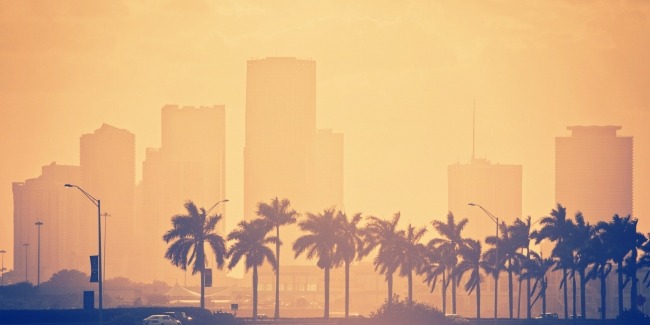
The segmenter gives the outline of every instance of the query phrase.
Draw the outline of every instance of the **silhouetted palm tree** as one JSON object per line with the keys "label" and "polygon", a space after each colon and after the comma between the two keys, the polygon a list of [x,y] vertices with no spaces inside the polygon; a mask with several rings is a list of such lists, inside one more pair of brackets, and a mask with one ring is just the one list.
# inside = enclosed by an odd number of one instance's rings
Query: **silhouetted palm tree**
{"label": "silhouetted palm tree", "polygon": [[425,253],[425,246],[419,242],[426,231],[426,226],[418,229],[409,224],[406,231],[400,239],[398,243],[399,247],[397,256],[400,269],[400,276],[407,276],[408,292],[408,301],[410,304],[413,300],[413,294],[412,290],[413,286],[413,271],[419,272],[423,261],[423,257]]}
{"label": "silhouetted palm tree", "polygon": [[[534,281],[531,293],[531,296],[538,292],[531,305],[534,305],[541,296],[542,299],[542,313],[546,313],[546,291],[548,284],[548,279],[546,274],[551,270],[555,262],[549,258],[544,258],[535,252],[530,252],[531,258],[525,261],[523,271],[521,275],[524,279],[533,279]],[[538,290],[539,285],[539,292]]]}
{"label": "silhouetted palm tree", "polygon": [[[556,243],[556,248],[559,244],[561,246],[563,241],[569,236],[570,226],[569,220],[566,217],[566,208],[558,203],[555,209],[551,210],[550,216],[545,216],[540,221],[540,225],[543,227],[538,231],[533,231],[531,238],[535,239],[535,243],[539,244],[543,239],[547,239]],[[564,254],[557,256],[560,260],[560,266],[558,266],[562,271],[562,283],[565,284],[567,277],[567,265],[570,265],[572,257],[567,254]],[[568,319],[568,293],[567,286],[563,284],[564,302],[564,313],[565,319]]]}
{"label": "silhouetted palm tree", "polygon": [[279,291],[280,259],[280,246],[282,243],[280,239],[280,227],[286,225],[292,224],[296,222],[296,218],[299,214],[294,210],[290,208],[290,203],[288,199],[279,200],[276,196],[269,204],[262,202],[258,203],[256,214],[260,216],[276,229],[276,233],[275,237],[277,238],[275,257],[276,255],[277,264],[275,274],[276,274],[275,293],[275,307],[274,318],[279,319]]}
{"label": "silhouetted palm tree", "polygon": [[364,242],[364,246],[360,255],[361,257],[369,255],[375,248],[379,249],[373,261],[376,270],[385,275],[388,289],[388,302],[391,303],[393,298],[393,275],[399,266],[399,262],[397,258],[398,250],[397,250],[400,236],[402,236],[397,228],[397,224],[400,218],[400,214],[398,211],[390,221],[371,216],[367,218],[368,222],[362,231]]}
{"label": "silhouetted palm tree", "polygon": [[267,236],[270,230],[267,221],[260,219],[256,219],[251,221],[243,221],[238,224],[238,228],[232,231],[227,237],[228,241],[235,241],[233,245],[229,248],[227,255],[230,259],[228,266],[229,270],[233,268],[238,264],[242,257],[244,258],[245,270],[253,269],[253,276],[252,280],[253,292],[253,319],[257,319],[258,295],[258,268],[267,260],[272,266],[275,272],[277,265],[274,253],[267,245],[276,243],[277,238]]}
{"label": "silhouetted palm tree", "polygon": [[606,279],[612,269],[612,266],[610,262],[611,256],[611,244],[605,242],[603,236],[604,228],[596,227],[594,234],[590,239],[587,245],[585,255],[590,258],[591,267],[586,276],[589,279],[600,279],[601,307],[601,319],[606,320],[606,300],[607,290]]}
{"label": "silhouetted palm tree", "polygon": [[216,264],[219,269],[223,267],[225,255],[227,251],[224,239],[216,233],[216,226],[222,217],[218,214],[208,217],[204,208],[198,209],[191,200],[184,204],[188,214],[185,215],[181,214],[173,216],[171,220],[173,228],[166,232],[162,239],[167,243],[173,242],[168,248],[164,257],[170,260],[172,264],[186,270],[188,265],[192,265],[192,274],[200,273],[201,279],[201,291],[200,306],[204,309],[205,285],[205,278],[204,274],[206,262],[204,245],[207,243],[215,255],[216,259]]}
{"label": "silhouetted palm tree", "polygon": [[486,244],[494,245],[496,246],[487,250],[487,256],[496,256],[495,248],[498,246],[499,260],[498,264],[500,269],[503,268],[508,274],[509,314],[509,318],[513,319],[513,274],[519,271],[519,264],[523,257],[518,251],[521,245],[517,240],[519,238],[512,238],[512,228],[507,226],[505,222],[499,223],[500,233],[500,238],[497,239],[495,236],[489,236],[485,239]]}
{"label": "silhouetted palm tree", "polygon": [[349,316],[349,296],[350,264],[354,259],[360,257],[360,253],[363,245],[363,239],[361,235],[361,230],[358,226],[358,224],[362,218],[360,213],[354,214],[350,220],[344,212],[339,211],[337,214],[338,222],[341,228],[339,236],[343,239],[343,245],[337,246],[337,259],[343,260],[345,271],[345,318]]}
{"label": "silhouetted palm tree", "polygon": [[[445,261],[449,263],[448,268],[450,270],[449,274],[454,274],[454,268],[458,262],[457,258],[454,257],[458,255],[461,246],[464,245],[464,240],[461,234],[462,231],[468,222],[468,219],[464,218],[460,220],[460,222],[456,223],[453,213],[449,211],[446,223],[438,220],[431,221],[434,228],[443,238],[436,238],[432,239],[433,245],[447,251],[455,255],[455,256]],[[456,293],[457,281],[456,277],[451,276],[452,294],[452,313],[456,314]]]}
{"label": "silhouetted palm tree", "polygon": [[455,269],[455,275],[458,279],[459,285],[462,280],[463,275],[467,272],[471,272],[469,278],[464,287],[466,291],[470,294],[476,289],[476,307],[477,319],[481,320],[480,309],[481,296],[480,283],[482,281],[481,270],[486,268],[486,263],[482,258],[482,251],[481,242],[473,239],[466,239],[465,245],[461,246],[459,252],[462,259]]}
{"label": "silhouetted palm tree", "polygon": [[[617,265],[618,281],[618,290],[619,298],[618,300],[619,314],[624,311],[623,298],[623,289],[625,285],[623,281],[623,275],[626,273],[623,262],[628,254],[634,254],[634,263],[636,266],[636,251],[642,244],[645,240],[644,236],[636,231],[636,227],[637,219],[632,219],[629,215],[622,218],[616,213],[609,222],[599,222],[596,227],[601,232],[602,240],[610,246],[611,258]],[[636,296],[636,276],[632,276],[632,289],[631,296]],[[636,308],[636,299],[638,297],[631,297],[631,302],[635,303],[631,308]],[[634,274],[636,274],[636,267],[634,266]]]}
{"label": "silhouetted palm tree", "polygon": [[299,221],[298,226],[302,231],[307,233],[297,239],[293,245],[296,258],[304,252],[306,252],[306,258],[310,260],[315,257],[318,257],[317,266],[324,270],[324,318],[329,319],[329,300],[330,270],[336,263],[336,250],[338,245],[345,245],[345,239],[340,236],[341,225],[339,223],[340,219],[336,218],[334,208],[327,209],[320,214],[307,213],[306,219]]}
{"label": "silhouetted palm tree", "polygon": [[[521,299],[521,283],[524,279],[520,276],[523,269],[523,262],[530,258],[530,239],[531,221],[531,217],[529,216],[522,220],[517,218],[510,228],[511,236],[518,247],[522,250],[521,254],[524,257],[520,263],[519,276],[518,283],[519,281],[518,307]],[[530,285],[530,279],[526,279],[526,318],[530,320],[531,316]],[[523,252],[524,248],[526,252],[524,256]],[[519,317],[519,306],[518,308],[518,319]]]}
{"label": "silhouetted palm tree", "polygon": [[425,275],[424,282],[431,288],[431,292],[434,291],[439,278],[441,283],[442,311],[445,314],[447,310],[446,295],[448,286],[451,282],[450,280],[452,277],[449,270],[449,266],[456,265],[457,259],[456,255],[448,250],[449,246],[441,247],[436,246],[437,241],[431,240],[426,247],[422,268],[420,272]]}
{"label": "silhouetted palm tree", "polygon": [[[592,262],[592,258],[590,257],[589,242],[593,234],[593,227],[584,220],[582,213],[577,212],[575,216],[575,221],[571,230],[571,233],[567,241],[573,253],[573,270],[578,274],[580,287],[580,309],[582,317],[587,317],[586,312],[586,291],[585,287],[588,280],[586,276],[586,271],[588,267]],[[573,274],[574,292],[573,314],[576,315],[575,305],[575,274]]]}

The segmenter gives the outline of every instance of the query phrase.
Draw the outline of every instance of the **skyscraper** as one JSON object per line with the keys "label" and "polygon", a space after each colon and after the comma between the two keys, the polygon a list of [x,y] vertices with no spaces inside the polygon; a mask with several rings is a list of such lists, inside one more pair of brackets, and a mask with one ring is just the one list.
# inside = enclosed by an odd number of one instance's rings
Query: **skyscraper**
{"label": "skyscraper", "polygon": [[607,221],[615,214],[622,216],[632,215],[633,209],[632,203],[633,187],[633,138],[616,135],[621,126],[570,126],[566,129],[571,131],[571,137],[556,137],[556,167],[555,182],[556,202],[567,208],[567,217],[572,217],[578,211],[583,213],[585,220],[593,224],[599,221]]}
{"label": "skyscraper", "polygon": [[[154,271],[160,279],[169,278],[169,271],[175,268],[163,257],[167,245],[161,239],[162,235],[171,228],[171,216],[181,213],[186,214],[184,204],[190,199],[200,208],[208,209],[217,202],[227,198],[225,192],[225,108],[222,104],[209,107],[180,107],[176,105],[167,105],[162,108],[161,149],[148,148],[143,166],[142,195],[142,215],[137,222],[137,226],[145,240],[146,252],[138,263],[144,266],[155,265]],[[217,213],[224,215],[226,204],[221,204],[211,211],[210,215]],[[219,222],[218,234],[225,235],[226,217]]]}
{"label": "skyscraper", "polygon": [[[80,160],[81,180],[79,186],[92,195],[101,202],[102,214],[107,213],[103,218],[102,240],[104,247],[104,254],[106,278],[118,276],[128,276],[131,268],[130,261],[133,256],[134,224],[135,155],[135,135],[127,130],[114,127],[104,123],[100,128],[91,133],[82,135],[80,139]],[[83,205],[83,212],[90,216],[97,209],[89,201]]]}
{"label": "skyscraper", "polygon": [[309,167],[312,156],[314,139],[316,132],[316,66],[314,61],[291,58],[268,58],[248,61],[247,72],[246,105],[246,130],[244,156],[244,217],[248,219],[255,217],[255,205],[262,200],[266,202],[275,197],[288,198],[294,208],[300,211],[305,210],[309,201]]}

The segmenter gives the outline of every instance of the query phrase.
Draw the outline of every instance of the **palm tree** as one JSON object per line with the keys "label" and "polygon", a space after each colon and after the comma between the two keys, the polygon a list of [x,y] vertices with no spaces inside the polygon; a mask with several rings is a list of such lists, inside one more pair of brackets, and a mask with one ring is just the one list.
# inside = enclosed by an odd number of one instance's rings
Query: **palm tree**
{"label": "palm tree", "polygon": [[623,264],[629,253],[633,258],[627,260],[635,266],[628,266],[628,274],[632,280],[631,302],[635,304],[630,307],[636,309],[636,256],[637,248],[640,248],[645,239],[644,235],[636,231],[637,219],[632,219],[630,215],[622,218],[616,213],[609,222],[599,222],[596,227],[601,233],[603,241],[610,247],[611,259],[617,264],[618,282],[618,291],[619,297],[618,301],[619,313],[624,312],[623,297],[623,289],[626,285],[623,281],[623,276],[626,272]]}
{"label": "palm tree", "polygon": [[448,250],[448,246],[442,247],[438,247],[435,241],[431,240],[426,246],[422,268],[420,272],[425,275],[424,282],[431,288],[431,292],[434,291],[439,278],[441,283],[442,312],[446,314],[446,293],[452,277],[449,273],[449,269],[452,265],[456,265],[456,255]]}
{"label": "palm tree", "polygon": [[230,259],[228,266],[229,270],[235,267],[243,257],[245,261],[245,270],[253,269],[253,319],[257,319],[258,295],[258,268],[263,264],[265,260],[269,262],[275,271],[277,264],[274,253],[267,245],[275,243],[278,238],[267,236],[270,230],[267,222],[261,219],[256,219],[251,221],[243,221],[238,224],[238,228],[232,231],[227,237],[228,241],[236,241],[228,250],[227,255]]}
{"label": "palm tree", "polygon": [[376,271],[378,270],[380,274],[384,274],[386,278],[388,290],[388,296],[387,301],[391,304],[393,297],[393,275],[399,265],[397,258],[399,239],[402,235],[397,229],[397,224],[400,218],[400,214],[398,211],[391,220],[386,220],[371,216],[367,217],[368,222],[362,231],[364,245],[360,255],[362,257],[369,255],[375,248],[379,249],[373,261]]}
{"label": "palm tree", "polygon": [[477,320],[481,320],[480,310],[481,292],[480,287],[480,283],[482,280],[481,269],[485,269],[487,265],[485,260],[482,259],[482,251],[481,242],[473,239],[467,239],[464,245],[460,247],[460,255],[462,259],[455,269],[456,274],[453,276],[457,276],[459,284],[462,280],[463,275],[467,272],[470,272],[470,276],[464,287],[466,291],[470,294],[476,289],[476,306]]}
{"label": "palm tree", "polygon": [[172,264],[186,270],[188,265],[192,265],[192,274],[200,273],[201,281],[201,294],[200,303],[201,309],[205,307],[204,301],[205,293],[205,277],[204,275],[206,262],[205,253],[205,244],[207,243],[215,255],[218,269],[222,269],[224,262],[224,258],[227,252],[226,247],[225,240],[216,233],[216,225],[221,220],[222,216],[217,214],[208,217],[204,208],[198,209],[192,201],[189,201],[184,204],[188,214],[185,215],[181,214],[173,216],[171,220],[173,228],[164,233],[163,240],[167,243],[174,241],[168,248],[164,257],[170,260]]}
{"label": "palm tree", "polygon": [[586,274],[587,279],[594,279],[598,278],[600,280],[601,302],[601,319],[606,320],[606,292],[607,294],[606,278],[613,268],[610,262],[611,256],[611,249],[610,244],[606,243],[603,238],[603,228],[596,227],[595,231],[588,243],[586,248],[585,255],[590,257],[591,270]]}
{"label": "palm tree", "polygon": [[[523,269],[523,261],[524,261],[530,258],[530,243],[531,217],[527,215],[526,220],[516,219],[510,228],[511,236],[518,247],[522,250],[521,254],[523,258],[520,264],[519,275],[519,288],[518,301],[521,301],[521,283],[524,279],[520,276]],[[531,319],[530,283],[530,279],[526,279],[526,318]],[[526,249],[526,255],[523,255],[523,249]],[[518,319],[519,317],[519,307],[518,309]]]}
{"label": "palm tree", "polygon": [[[432,240],[434,245],[449,252],[449,253],[457,256],[461,247],[464,243],[461,233],[468,222],[468,219],[464,218],[457,223],[456,222],[453,213],[449,211],[446,223],[437,220],[431,221],[434,228],[443,238],[435,238]],[[456,295],[457,279],[453,276],[451,276],[452,294],[452,313],[456,314]],[[455,257],[446,261],[452,264],[449,265],[450,274],[454,274],[454,269],[458,261]]]}
{"label": "palm tree", "polygon": [[[535,244],[539,244],[543,239],[547,239],[551,241],[556,242],[556,246],[560,245],[561,247],[563,241],[569,236],[570,225],[569,221],[566,217],[566,208],[558,203],[555,209],[551,210],[550,216],[546,216],[539,220],[542,227],[539,231],[533,231],[531,238],[535,239]],[[572,262],[567,260],[569,257],[565,254],[557,257],[561,259],[559,267],[562,271],[562,283],[565,283],[567,276],[567,266]],[[564,301],[564,311],[565,319],[568,319],[568,295],[567,286],[563,285]]]}
{"label": "palm tree", "polygon": [[349,317],[349,291],[350,265],[353,260],[358,257],[363,245],[363,240],[361,236],[361,230],[358,226],[358,224],[362,218],[360,213],[354,214],[350,220],[344,212],[339,211],[337,214],[338,223],[341,227],[340,234],[344,244],[337,247],[337,259],[342,260],[344,264],[345,272],[345,317]]}
{"label": "palm tree", "polygon": [[288,199],[279,200],[277,197],[272,199],[270,204],[264,203],[262,202],[258,203],[256,214],[268,222],[270,226],[276,228],[276,251],[275,253],[277,264],[275,271],[276,276],[275,291],[275,307],[274,318],[279,319],[279,301],[280,251],[280,246],[282,243],[280,240],[280,232],[279,230],[281,226],[292,224],[296,222],[296,218],[299,214],[294,210],[290,208],[290,203]]}
{"label": "palm tree", "polygon": [[397,257],[400,268],[400,276],[406,276],[408,285],[408,302],[412,304],[413,298],[413,270],[419,273],[422,263],[422,258],[424,255],[425,248],[423,244],[419,243],[420,240],[426,231],[426,226],[418,229],[409,224],[406,231],[400,239]]}
{"label": "palm tree", "polygon": [[[589,279],[586,275],[586,271],[592,260],[591,253],[589,249],[589,242],[593,233],[593,228],[589,223],[585,222],[584,218],[581,212],[577,212],[575,216],[575,222],[572,227],[571,234],[567,241],[573,252],[573,269],[578,273],[580,288],[580,309],[582,317],[587,317],[586,312],[586,291],[585,286]],[[576,316],[575,303],[575,275],[573,275],[574,291],[573,304],[574,308],[573,312]]]}
{"label": "palm tree", "polygon": [[535,252],[530,252],[531,258],[525,261],[523,271],[521,275],[524,279],[533,279],[534,281],[531,296],[535,294],[539,285],[539,291],[532,303],[533,306],[541,296],[542,300],[542,313],[546,314],[546,291],[548,284],[547,272],[552,268],[555,262],[549,258],[544,258]]}
{"label": "palm tree", "polygon": [[503,267],[508,274],[509,311],[509,318],[513,319],[513,275],[519,268],[519,264],[523,257],[524,256],[517,251],[520,247],[520,244],[517,239],[512,237],[512,228],[507,226],[505,222],[499,224],[501,238],[496,238],[496,236],[488,236],[485,243],[496,246],[487,250],[487,256],[496,256],[495,250],[498,246],[499,259],[498,264],[500,270],[496,270],[497,275]]}
{"label": "palm tree", "polygon": [[340,235],[341,226],[339,225],[340,219],[336,218],[334,209],[330,208],[319,214],[307,213],[307,218],[298,223],[300,230],[307,233],[296,240],[293,245],[293,249],[296,257],[305,252],[308,260],[318,256],[317,266],[324,270],[324,283],[325,289],[324,298],[325,302],[324,307],[324,318],[329,320],[329,299],[330,269],[336,265],[336,250],[338,246],[345,245],[345,240]]}

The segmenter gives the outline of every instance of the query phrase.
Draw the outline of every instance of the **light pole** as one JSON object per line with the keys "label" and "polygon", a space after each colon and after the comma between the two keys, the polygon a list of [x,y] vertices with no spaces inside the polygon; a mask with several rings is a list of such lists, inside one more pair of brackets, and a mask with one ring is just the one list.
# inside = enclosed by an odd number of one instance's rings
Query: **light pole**
{"label": "light pole", "polygon": [[2,264],[0,270],[2,278],[1,281],[1,286],[4,286],[4,270],[5,272],[4,263],[4,254],[7,252],[4,250],[0,250],[0,254],[2,255]]}
{"label": "light pole", "polygon": [[34,224],[36,225],[38,229],[37,252],[37,286],[40,286],[40,228],[43,224],[43,222],[39,221],[38,221]]}
{"label": "light pole", "polygon": [[494,278],[495,282],[494,310],[494,323],[497,324],[498,290],[499,264],[499,251],[498,247],[499,235],[499,223],[498,218],[481,206],[481,205],[473,203],[468,203],[469,206],[477,206],[487,214],[490,219],[494,221],[496,225],[496,229],[495,252],[495,274]]}
{"label": "light pole", "polygon": [[104,240],[103,247],[104,251],[103,256],[103,266],[104,268],[102,272],[103,280],[105,280],[106,271],[105,268],[106,255],[107,239],[107,217],[112,215],[106,212],[105,213],[101,215],[104,216],[104,226],[105,224],[104,231]]}
{"label": "light pole", "polygon": [[95,198],[80,187],[76,185],[70,184],[65,184],[64,187],[73,187],[79,189],[93,204],[97,206],[98,214],[98,291],[99,289],[98,296],[99,318],[99,322],[102,323],[103,303],[103,290],[102,267],[102,256],[101,233],[101,201]]}
{"label": "light pole", "polygon": [[223,200],[219,201],[212,206],[211,208],[206,211],[206,218],[208,215],[218,204],[224,202],[222,203],[229,202],[228,198]]}
{"label": "light pole", "polygon": [[28,282],[28,251],[29,243],[24,243],[23,245],[25,248],[25,282]]}

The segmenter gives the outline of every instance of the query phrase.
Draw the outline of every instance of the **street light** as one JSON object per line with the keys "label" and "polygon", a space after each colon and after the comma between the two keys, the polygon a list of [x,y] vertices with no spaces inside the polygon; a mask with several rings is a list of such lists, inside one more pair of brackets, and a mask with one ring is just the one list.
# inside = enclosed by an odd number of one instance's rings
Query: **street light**
{"label": "street light", "polygon": [[487,214],[490,219],[494,221],[496,225],[496,230],[495,253],[495,278],[494,276],[495,284],[494,310],[494,323],[497,324],[498,290],[499,263],[499,252],[498,248],[499,234],[499,223],[498,218],[488,211],[485,208],[478,204],[472,203],[468,203],[469,206],[477,206]]}
{"label": "street light", "polygon": [[4,270],[5,272],[4,263],[4,254],[7,252],[4,250],[0,250],[0,254],[2,255],[2,264],[0,270],[2,278],[1,281],[1,286],[4,286]]}
{"label": "street light", "polygon": [[206,218],[208,215],[218,204],[224,202],[222,203],[229,202],[228,198],[223,200],[219,201],[212,206],[211,208],[206,211]]}
{"label": "street light", "polygon": [[102,256],[101,233],[101,201],[95,198],[80,187],[76,185],[70,184],[66,184],[63,186],[72,188],[73,187],[79,189],[93,204],[97,206],[98,212],[98,291],[99,289],[98,296],[99,318],[99,322],[102,323],[103,301],[103,290],[102,267]]}
{"label": "street light", "polygon": [[28,282],[28,251],[29,243],[24,243],[23,245],[25,248],[25,282]]}
{"label": "street light", "polygon": [[40,286],[40,228],[43,224],[43,222],[39,221],[38,221],[34,224],[36,225],[38,229],[37,254],[37,286]]}

